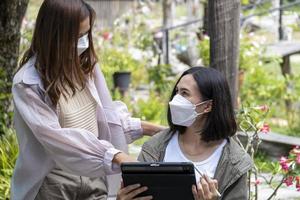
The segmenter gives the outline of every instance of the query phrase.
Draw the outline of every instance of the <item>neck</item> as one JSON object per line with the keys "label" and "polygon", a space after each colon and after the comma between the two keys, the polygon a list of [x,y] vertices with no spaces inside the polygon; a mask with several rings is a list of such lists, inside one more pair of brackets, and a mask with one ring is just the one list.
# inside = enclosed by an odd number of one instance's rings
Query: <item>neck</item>
{"label": "neck", "polygon": [[200,127],[196,128],[192,126],[191,127],[187,127],[186,131],[179,137],[181,141],[188,145],[196,147],[206,148],[215,146],[220,144],[224,141],[222,140],[224,139],[216,141],[206,142],[202,140],[201,139],[201,131],[198,130],[203,130],[198,128]]}
{"label": "neck", "polygon": [[200,144],[205,143],[205,142],[201,140],[201,133],[199,131],[192,127],[187,127],[186,131],[181,135],[181,140],[188,144],[195,144],[193,145]]}
{"label": "neck", "polygon": [[197,120],[192,126],[186,128],[186,130],[182,136],[182,140],[186,143],[188,143],[192,145],[198,145],[196,144],[203,146],[207,144],[207,142],[202,141],[201,138],[201,133],[203,129],[204,125],[205,118],[201,120]]}
{"label": "neck", "polygon": [[187,128],[185,132],[182,134],[180,134],[178,139],[181,150],[187,158],[191,160],[191,161],[198,162],[207,159],[214,151],[223,141],[223,140],[214,141],[210,142],[206,142],[202,140],[201,139],[201,133],[198,132],[191,128]]}

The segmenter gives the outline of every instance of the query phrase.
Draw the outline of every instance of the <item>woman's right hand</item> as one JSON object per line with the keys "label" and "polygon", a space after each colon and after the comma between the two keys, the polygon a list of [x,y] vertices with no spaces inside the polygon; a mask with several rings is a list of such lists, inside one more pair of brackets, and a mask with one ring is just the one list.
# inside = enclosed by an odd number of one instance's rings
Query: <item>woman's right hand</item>
{"label": "woman's right hand", "polygon": [[120,152],[116,154],[115,155],[112,161],[112,162],[117,164],[120,165],[122,164],[120,163],[127,162],[137,162],[137,160],[131,156],[128,155],[128,154],[121,152]]}
{"label": "woman's right hand", "polygon": [[123,182],[121,185],[121,189],[119,191],[117,195],[117,200],[150,200],[154,197],[150,196],[138,197],[135,197],[139,194],[147,190],[148,188],[145,186],[144,185],[142,188],[140,184],[130,185],[126,187],[123,186]]}
{"label": "woman's right hand", "polygon": [[220,196],[218,190],[218,184],[217,180],[209,178],[207,175],[204,175],[200,180],[197,185],[197,188],[194,184],[192,187],[192,190],[194,197],[195,200],[215,200],[219,199]]}

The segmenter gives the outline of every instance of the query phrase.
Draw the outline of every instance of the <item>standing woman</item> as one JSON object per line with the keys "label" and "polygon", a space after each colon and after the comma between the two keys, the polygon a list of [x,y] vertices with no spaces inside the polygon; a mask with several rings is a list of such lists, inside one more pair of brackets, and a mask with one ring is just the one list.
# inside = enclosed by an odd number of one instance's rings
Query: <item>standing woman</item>
{"label": "standing woman", "polygon": [[95,14],[91,7],[82,0],[44,0],[38,14],[31,45],[21,61],[20,67],[14,78],[12,89],[15,111],[15,127],[19,144],[19,156],[16,163],[12,180],[11,199],[15,200],[52,199],[106,199],[107,191],[105,175],[119,173],[119,164],[125,161],[131,161],[135,160],[126,154],[127,144],[140,137],[143,133],[149,135],[160,130],[160,127],[130,117],[126,106],[120,102],[113,102],[110,95],[102,73],[97,64],[97,60],[93,46],[92,30]]}

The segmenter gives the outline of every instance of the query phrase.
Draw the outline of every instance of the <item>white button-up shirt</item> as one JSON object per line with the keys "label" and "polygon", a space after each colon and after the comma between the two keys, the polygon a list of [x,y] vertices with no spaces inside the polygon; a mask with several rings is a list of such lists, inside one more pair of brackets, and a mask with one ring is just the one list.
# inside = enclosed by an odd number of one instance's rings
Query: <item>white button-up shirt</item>
{"label": "white button-up shirt", "polygon": [[94,78],[88,81],[87,86],[97,103],[97,120],[99,136],[98,139],[92,132],[78,128],[63,128],[60,126],[56,108],[52,104],[45,92],[42,82],[35,67],[35,58],[31,58],[17,73],[14,78],[12,89],[14,108],[14,125],[16,130],[19,146],[19,155],[15,167],[11,185],[11,200],[33,200],[38,192],[45,176],[56,166],[66,171],[80,176],[95,177],[99,177],[120,172],[119,168],[112,165],[112,160],[115,154],[121,151],[127,151],[127,144],[142,136],[141,123],[139,119],[130,117],[126,106],[121,102],[113,102],[110,95],[102,73],[98,66],[95,67],[94,74]]}

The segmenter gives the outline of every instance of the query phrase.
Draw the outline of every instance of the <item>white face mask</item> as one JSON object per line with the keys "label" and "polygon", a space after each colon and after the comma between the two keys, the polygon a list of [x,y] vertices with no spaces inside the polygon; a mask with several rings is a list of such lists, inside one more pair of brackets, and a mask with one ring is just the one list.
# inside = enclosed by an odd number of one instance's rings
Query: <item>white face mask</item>
{"label": "white face mask", "polygon": [[202,102],[195,105],[181,95],[177,94],[178,95],[175,95],[171,102],[169,102],[170,109],[171,113],[171,116],[173,124],[187,127],[191,126],[195,121],[197,117],[198,116],[203,114],[206,112],[198,113],[196,111],[196,107],[203,104],[208,101],[206,101]]}
{"label": "white face mask", "polygon": [[84,35],[78,39],[78,43],[77,47],[78,55],[81,55],[85,50],[89,48],[89,41],[88,34],[86,34]]}

